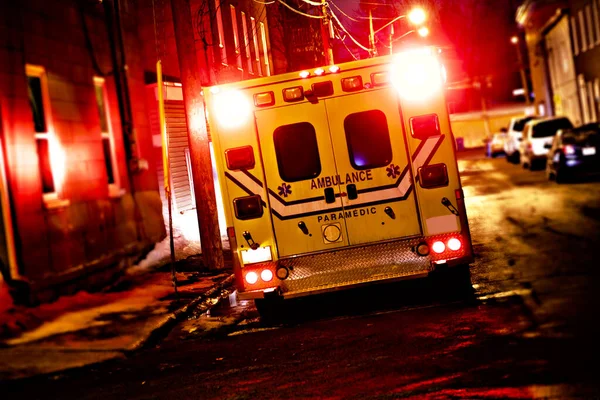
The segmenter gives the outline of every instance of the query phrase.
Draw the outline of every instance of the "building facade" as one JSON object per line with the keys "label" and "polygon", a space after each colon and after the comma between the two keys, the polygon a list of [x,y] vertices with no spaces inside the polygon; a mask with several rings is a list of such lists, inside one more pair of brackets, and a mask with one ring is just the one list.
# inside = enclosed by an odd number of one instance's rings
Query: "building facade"
{"label": "building facade", "polygon": [[58,294],[94,287],[100,287],[138,259],[165,235],[153,156],[152,138],[146,110],[144,68],[135,2],[128,0],[107,0],[100,2],[69,0],[43,1],[0,2],[0,130],[1,138],[0,191],[2,210],[0,253],[2,275],[20,301],[29,302],[50,300]]}
{"label": "building facade", "polygon": [[597,122],[600,116],[600,0],[542,1],[524,1],[517,14],[517,20],[525,29],[530,60],[531,75],[538,113],[542,115],[564,115],[569,117],[575,125],[593,122]]}

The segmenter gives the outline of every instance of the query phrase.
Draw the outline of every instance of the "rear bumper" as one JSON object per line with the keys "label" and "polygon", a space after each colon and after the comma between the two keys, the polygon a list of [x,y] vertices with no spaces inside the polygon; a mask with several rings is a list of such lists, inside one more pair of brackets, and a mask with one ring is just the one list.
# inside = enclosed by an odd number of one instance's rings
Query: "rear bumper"
{"label": "rear bumper", "polygon": [[279,288],[266,290],[262,289],[242,292],[238,293],[240,299],[258,299],[267,296],[273,292],[285,298],[292,298],[356,287],[372,284],[425,277],[439,265],[452,266],[473,262],[470,252],[470,243],[464,243],[463,250],[454,257],[438,264],[433,261],[431,255],[421,256],[416,253],[416,246],[426,240],[422,236],[410,239],[358,246],[330,252],[280,260],[278,265],[287,267],[289,271],[288,279],[280,281]]}

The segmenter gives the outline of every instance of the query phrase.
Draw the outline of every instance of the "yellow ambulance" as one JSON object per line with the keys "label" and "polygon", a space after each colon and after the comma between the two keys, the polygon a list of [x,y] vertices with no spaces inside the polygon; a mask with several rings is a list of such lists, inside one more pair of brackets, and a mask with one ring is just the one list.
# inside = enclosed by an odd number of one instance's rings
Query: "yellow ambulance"
{"label": "yellow ambulance", "polygon": [[204,94],[220,181],[239,297],[257,300],[257,305],[265,304],[270,299],[292,298],[371,283],[426,276],[436,269],[468,265],[472,260],[472,247],[455,153],[455,143],[450,127],[444,92],[445,73],[436,48],[417,48],[395,54],[315,69],[206,88]]}

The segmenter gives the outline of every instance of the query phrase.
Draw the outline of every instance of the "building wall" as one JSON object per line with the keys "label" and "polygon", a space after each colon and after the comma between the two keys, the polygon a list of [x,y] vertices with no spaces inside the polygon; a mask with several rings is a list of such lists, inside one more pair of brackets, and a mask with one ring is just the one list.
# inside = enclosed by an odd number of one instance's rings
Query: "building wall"
{"label": "building wall", "polygon": [[573,51],[581,111],[583,123],[599,121],[600,115],[600,1],[596,0],[570,0],[571,34],[573,45]]}
{"label": "building wall", "polygon": [[[267,18],[267,8],[264,3],[251,0],[190,0],[190,5],[198,65],[204,86],[219,84],[270,75],[274,73],[273,61],[271,51],[270,33]],[[145,70],[155,71],[155,62],[160,59],[163,65],[163,74],[169,77],[179,77],[179,67],[170,0],[140,0],[139,17],[141,37],[143,37],[142,48],[145,59]],[[261,22],[265,31],[266,53],[262,42]],[[254,33],[256,33],[257,48],[254,44]],[[233,15],[235,15],[236,28],[234,31]],[[254,29],[250,18],[254,18]],[[246,47],[246,31],[248,39]],[[244,30],[244,15],[246,22]]]}
{"label": "building wall", "polygon": [[555,115],[563,115],[568,117],[575,125],[579,125],[582,121],[578,96],[578,92],[570,33],[570,20],[568,15],[563,15],[556,23],[545,35],[545,43],[552,95],[553,106]]}
{"label": "building wall", "polygon": [[[44,1],[26,0],[0,3],[0,101],[8,183],[11,194],[18,267],[17,273],[11,276],[12,280],[26,282],[34,292],[69,284],[69,292],[86,286],[81,280],[94,284],[112,277],[116,271],[164,236],[160,199],[154,172],[151,136],[145,110],[143,64],[139,52],[140,42],[132,16],[136,16],[132,1],[121,1],[124,18],[132,22],[123,25],[134,130],[136,135],[135,153],[141,160],[141,170],[134,175],[130,185],[116,91],[102,4],[69,0]],[[29,100],[26,65],[42,67],[45,72],[48,103],[46,109],[51,162],[56,194],[53,199],[44,195],[40,165],[41,157],[36,144],[36,132]],[[109,188],[94,78],[104,75],[106,104],[113,150],[112,154],[116,184]]]}

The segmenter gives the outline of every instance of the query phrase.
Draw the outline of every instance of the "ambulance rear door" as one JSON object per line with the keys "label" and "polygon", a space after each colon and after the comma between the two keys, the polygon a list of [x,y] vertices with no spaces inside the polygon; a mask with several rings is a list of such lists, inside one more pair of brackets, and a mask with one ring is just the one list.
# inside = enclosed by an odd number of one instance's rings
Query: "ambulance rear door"
{"label": "ambulance rear door", "polygon": [[407,144],[403,133],[399,107],[396,93],[392,87],[331,98],[325,100],[326,109],[342,194],[345,220],[350,244],[352,245],[420,235],[422,231],[416,202]]}
{"label": "ambulance rear door", "polygon": [[[336,180],[337,175],[324,102],[320,102],[316,104],[302,103],[281,107],[256,111],[255,115],[265,173],[271,213],[279,257],[283,257],[334,249],[348,245],[348,241],[341,200],[339,185]],[[323,177],[323,181],[315,181],[319,177]]]}

